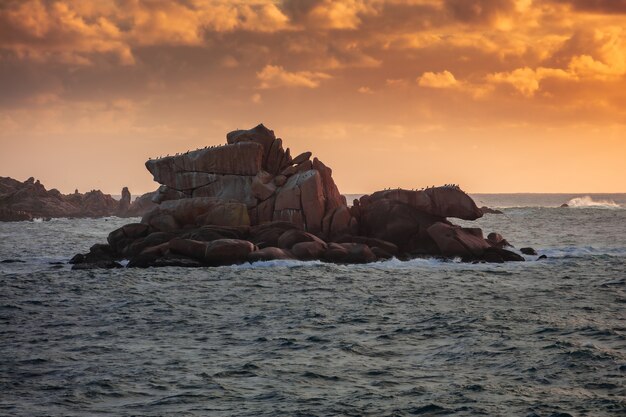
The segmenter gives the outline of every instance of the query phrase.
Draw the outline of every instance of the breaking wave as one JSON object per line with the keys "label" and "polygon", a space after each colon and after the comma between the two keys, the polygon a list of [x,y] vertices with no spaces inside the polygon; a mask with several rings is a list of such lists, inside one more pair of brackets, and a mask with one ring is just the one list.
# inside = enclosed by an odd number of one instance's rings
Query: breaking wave
{"label": "breaking wave", "polygon": [[589,196],[584,196],[570,199],[566,204],[570,207],[575,208],[607,208],[612,209],[617,208],[621,208],[621,206],[612,200],[595,200]]}

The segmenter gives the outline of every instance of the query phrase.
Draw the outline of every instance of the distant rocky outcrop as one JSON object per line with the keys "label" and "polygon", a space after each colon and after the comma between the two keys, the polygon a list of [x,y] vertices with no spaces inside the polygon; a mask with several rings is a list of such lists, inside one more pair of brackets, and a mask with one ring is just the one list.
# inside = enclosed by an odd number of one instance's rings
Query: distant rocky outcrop
{"label": "distant rocky outcrop", "polygon": [[[475,220],[483,216],[483,212],[467,194],[454,185],[416,190],[390,189],[363,196],[349,207],[334,182],[331,169],[307,151],[292,158],[289,148],[283,148],[283,141],[262,124],[252,129],[227,133],[226,144],[149,160],[145,166],[161,186],[151,196],[153,208],[143,216],[141,223],[132,223],[110,233],[106,244],[94,245],[88,254],[76,256],[72,261],[82,269],[92,267],[110,267],[116,260],[129,259],[128,267],[171,266],[212,266],[277,259],[319,260],[343,263],[363,263],[395,257],[403,259],[420,256],[460,257],[468,261],[489,262],[524,261],[523,257],[504,248],[509,243],[497,233],[491,233],[486,240],[481,229],[455,226],[447,218]],[[148,195],[139,199],[148,207]]]}
{"label": "distant rocky outcrop", "polygon": [[31,220],[35,218],[54,218],[65,217],[69,218],[86,217],[102,217],[116,215],[121,217],[140,216],[153,207],[146,207],[143,211],[137,208],[137,203],[131,203],[131,194],[125,186],[122,192],[122,199],[118,201],[109,195],[103,193],[99,190],[93,190],[83,194],[76,191],[74,193],[65,195],[55,189],[48,190],[37,180],[32,177],[23,182],[7,177],[0,177],[0,221],[16,221]]}
{"label": "distant rocky outcrop", "polygon": [[483,214],[505,214],[500,210],[494,209],[486,206],[483,206],[480,208]]}

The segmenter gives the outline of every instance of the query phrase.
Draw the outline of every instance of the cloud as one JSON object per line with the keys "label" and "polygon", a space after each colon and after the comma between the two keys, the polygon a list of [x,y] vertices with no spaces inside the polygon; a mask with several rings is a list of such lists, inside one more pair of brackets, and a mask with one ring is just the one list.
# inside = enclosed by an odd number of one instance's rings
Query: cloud
{"label": "cloud", "polygon": [[221,33],[239,31],[269,33],[290,29],[289,19],[276,4],[267,0],[256,3],[203,0],[176,1],[156,0],[132,0],[124,2],[86,2],[82,0],[27,0],[23,1],[10,0],[0,6],[0,50],[11,51],[16,59],[40,62],[52,61],[81,66],[93,64],[93,56],[101,54],[113,56],[121,65],[133,65],[136,61],[134,50],[147,46],[205,46],[207,33]]}
{"label": "cloud", "polygon": [[295,21],[310,28],[330,30],[334,29],[336,30],[357,29],[361,23],[363,16],[376,13],[375,2],[364,0],[288,0],[283,3],[284,9],[293,17]]}
{"label": "cloud", "polygon": [[556,3],[566,4],[571,6],[574,10],[587,12],[607,14],[626,14],[626,0],[555,0]]}
{"label": "cloud", "polygon": [[419,86],[423,87],[436,88],[452,88],[458,86],[458,82],[452,73],[446,70],[440,72],[426,72],[421,75],[417,80]]}
{"label": "cloud", "polygon": [[362,86],[358,88],[357,91],[358,92],[362,94],[372,94],[374,93],[372,89],[370,87],[364,86]]}
{"label": "cloud", "polygon": [[0,9],[0,49],[12,51],[17,58],[43,62],[52,60],[73,65],[91,65],[89,55],[95,53],[113,55],[122,65],[131,65],[135,62],[129,46],[124,42],[122,33],[114,23],[103,15],[89,21],[72,9],[68,3],[62,2],[45,3],[38,0],[29,0],[21,2],[10,2]]}
{"label": "cloud", "polygon": [[526,67],[509,72],[500,72],[488,75],[487,82],[509,84],[525,97],[532,97],[540,88],[540,82],[545,79],[549,78],[570,79],[575,78],[572,74],[560,69],[546,68],[541,68],[533,69]]}
{"label": "cloud", "polygon": [[300,87],[311,88],[311,89],[319,87],[321,80],[328,79],[332,77],[326,73],[305,71],[293,72],[286,71],[282,66],[266,65],[261,71],[256,74],[258,79],[261,81],[259,88],[264,89],[283,87]]}

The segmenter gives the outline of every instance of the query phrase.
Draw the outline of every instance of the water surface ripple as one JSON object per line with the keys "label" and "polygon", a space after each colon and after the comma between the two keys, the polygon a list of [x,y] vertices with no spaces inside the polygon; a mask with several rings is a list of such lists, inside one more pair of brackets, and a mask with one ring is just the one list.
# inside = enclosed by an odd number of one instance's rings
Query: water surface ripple
{"label": "water surface ripple", "polygon": [[496,265],[476,265],[428,260],[393,261],[361,266],[330,265],[317,262],[271,262],[222,268],[91,271],[70,271],[67,265],[53,265],[90,246],[126,220],[55,220],[48,223],[0,224],[0,259],[21,259],[23,263],[0,264],[0,415],[109,415],[272,416],[276,415],[467,416],[622,416],[626,414],[626,211],[580,210],[559,215],[556,209],[505,209],[506,216],[488,216],[480,221],[486,231],[499,230],[512,241],[528,244],[551,256],[547,261]]}

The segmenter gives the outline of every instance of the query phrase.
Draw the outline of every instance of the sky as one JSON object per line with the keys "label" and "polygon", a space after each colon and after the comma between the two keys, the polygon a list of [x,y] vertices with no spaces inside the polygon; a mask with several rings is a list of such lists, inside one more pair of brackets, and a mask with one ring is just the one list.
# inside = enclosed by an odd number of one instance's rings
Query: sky
{"label": "sky", "polygon": [[389,187],[418,188],[455,182],[468,192],[626,192],[626,0],[287,0],[283,1],[163,0],[0,0],[0,175],[24,180],[32,175],[48,187],[68,192],[98,189],[118,195],[124,185],[135,195],[157,189],[143,163],[149,158],[224,143],[227,131],[266,124],[294,154],[309,150],[333,169],[333,176],[342,193],[366,193]]}

